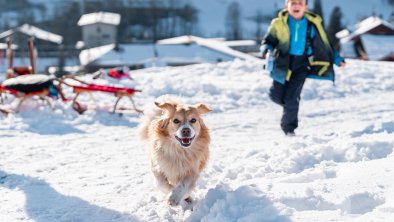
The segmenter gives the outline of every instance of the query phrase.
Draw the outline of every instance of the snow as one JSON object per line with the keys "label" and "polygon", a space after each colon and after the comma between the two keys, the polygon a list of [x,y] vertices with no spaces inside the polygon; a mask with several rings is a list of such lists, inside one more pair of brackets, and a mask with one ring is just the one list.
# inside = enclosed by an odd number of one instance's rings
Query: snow
{"label": "snow", "polygon": [[245,46],[256,46],[257,44],[257,42],[253,40],[237,40],[233,41],[227,41],[223,42],[228,46],[230,47]]}
{"label": "snow", "polygon": [[[144,91],[134,97],[138,107],[149,107],[156,98],[166,94],[181,96],[188,103],[205,102],[215,111],[205,116],[205,122],[211,128],[210,162],[198,181],[194,194],[195,202],[194,211],[168,206],[164,195],[155,188],[144,145],[137,137],[137,129],[141,116],[133,112],[122,116],[110,114],[106,110],[116,99],[111,95],[97,93],[95,108],[80,116],[70,108],[70,104],[53,101],[53,109],[38,101],[29,100],[25,102],[20,113],[0,116],[0,221],[249,221],[390,221],[394,216],[394,154],[394,102],[392,98],[394,88],[393,63],[347,60],[347,68],[337,69],[337,80],[335,86],[329,81],[307,80],[302,96],[299,127],[296,137],[285,137],[279,127],[281,108],[269,101],[267,93],[272,81],[261,68],[263,62],[235,60],[216,64],[203,64],[171,68],[167,67],[139,70],[130,72],[135,81],[125,80],[111,82],[121,85],[134,84]],[[7,96],[6,103],[13,105],[11,96]],[[66,88],[66,95],[71,96],[71,90]]]}
{"label": "snow", "polygon": [[225,42],[219,40],[203,38],[195,36],[180,36],[182,37],[177,37],[169,39],[166,39],[158,41],[159,44],[181,44],[179,43],[188,44],[195,43],[201,46],[203,46],[217,51],[234,57],[234,58],[238,58],[248,60],[260,61],[256,57],[246,54],[236,50],[231,49]]}
{"label": "snow", "polygon": [[46,31],[34,26],[27,24],[23,24],[22,26],[12,29],[0,33],[0,39],[2,39],[12,35],[17,32],[23,33],[23,34],[40,39],[58,44],[61,44],[63,40],[63,37],[59,35]]}
{"label": "snow", "polygon": [[196,42],[195,37],[193,36],[188,35],[186,36],[180,36],[172,38],[160,40],[156,42],[159,44],[191,44]]}
{"label": "snow", "polygon": [[84,66],[97,59],[115,48],[115,44],[110,44],[102,46],[83,50],[82,50],[80,54],[79,55],[80,64],[83,66]]}
{"label": "snow", "polygon": [[120,23],[121,18],[120,14],[107,12],[97,12],[95,13],[91,13],[82,15],[78,22],[78,26],[82,26],[89,25],[97,23],[102,23],[112,25],[119,25]]}
{"label": "snow", "polygon": [[371,16],[363,20],[357,24],[357,30],[353,32],[355,33],[353,34],[359,35],[364,33],[380,25],[382,25],[391,29],[394,30],[394,26],[390,24],[390,23],[375,16]]}
{"label": "snow", "polygon": [[59,44],[61,44],[63,40],[63,37],[59,35],[46,31],[34,26],[28,24],[24,24],[18,28],[18,32],[19,31],[27,35],[32,36],[36,38],[52,42]]}

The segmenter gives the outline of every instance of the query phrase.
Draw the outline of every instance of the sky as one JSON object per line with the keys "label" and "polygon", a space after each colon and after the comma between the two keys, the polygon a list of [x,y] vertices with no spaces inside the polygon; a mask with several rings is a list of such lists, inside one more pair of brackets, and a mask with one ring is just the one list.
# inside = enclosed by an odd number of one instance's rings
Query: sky
{"label": "sky", "polygon": [[[0,116],[0,221],[166,221],[269,221],[273,222],[302,221],[390,221],[394,216],[394,154],[394,102],[392,98],[394,89],[393,63],[348,60],[345,68],[336,68],[337,78],[335,85],[329,81],[307,80],[302,95],[299,117],[300,121],[295,137],[285,137],[281,131],[279,125],[282,109],[268,99],[267,93],[272,81],[262,67],[262,62],[237,60],[215,64],[203,64],[180,67],[161,67],[132,71],[133,80],[113,80],[109,78],[97,79],[98,83],[138,88],[144,90],[134,96],[137,106],[145,110],[162,95],[182,97],[185,103],[192,104],[203,102],[214,110],[203,117],[209,129],[212,139],[208,164],[198,181],[194,193],[193,211],[167,205],[166,197],[155,186],[144,144],[136,134],[142,115],[129,111],[121,115],[108,113],[116,98],[110,94],[93,93],[96,103],[90,101],[88,97],[81,97],[80,102],[88,106],[89,110],[81,116],[71,108],[70,102],[52,101],[51,107],[38,100],[28,100],[24,102],[19,113]],[[17,101],[8,94],[0,108],[15,108]],[[72,89],[64,88],[67,97],[72,98]],[[90,76],[84,76],[85,81],[92,81]],[[120,106],[128,106],[126,99]]]}
{"label": "sky", "polygon": [[[384,20],[389,20],[391,14],[394,6],[388,4],[386,0],[360,0],[356,1],[352,0],[322,0],[322,7],[324,15],[325,24],[327,25],[334,7],[339,6],[343,14],[342,25],[350,28],[355,25],[358,20],[373,15],[382,16]],[[218,33],[225,33],[225,19],[228,5],[234,0],[192,0],[191,2],[200,10],[199,18],[200,28],[204,34],[210,37],[215,36],[216,38]],[[250,21],[246,18],[255,15],[259,9],[264,15],[271,15],[276,13],[274,12],[284,7],[284,0],[235,0],[241,7],[241,13],[243,18],[242,22],[244,30],[243,34],[247,36],[251,35],[252,37],[257,25]],[[314,4],[314,0],[309,0],[309,9],[313,9]],[[357,7],[354,7],[355,2],[357,2]]]}

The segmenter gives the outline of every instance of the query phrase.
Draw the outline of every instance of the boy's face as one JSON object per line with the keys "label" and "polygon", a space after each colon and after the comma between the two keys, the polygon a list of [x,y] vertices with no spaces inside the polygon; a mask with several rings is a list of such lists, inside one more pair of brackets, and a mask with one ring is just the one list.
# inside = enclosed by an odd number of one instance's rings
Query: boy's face
{"label": "boy's face", "polygon": [[298,20],[302,19],[307,8],[306,0],[287,0],[286,3],[286,8],[289,12],[289,13],[294,19]]}

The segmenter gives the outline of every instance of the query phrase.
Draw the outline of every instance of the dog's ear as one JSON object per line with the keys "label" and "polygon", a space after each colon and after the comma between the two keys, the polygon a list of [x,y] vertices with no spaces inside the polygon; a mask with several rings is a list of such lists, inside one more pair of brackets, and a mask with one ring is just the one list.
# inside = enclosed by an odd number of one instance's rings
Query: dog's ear
{"label": "dog's ear", "polygon": [[155,105],[165,112],[166,112],[166,114],[170,116],[174,113],[176,109],[176,105],[175,104],[167,103],[161,103],[155,102]]}
{"label": "dog's ear", "polygon": [[159,123],[160,129],[162,130],[166,128],[167,128],[168,125],[170,120],[169,118],[161,118],[158,123]]}
{"label": "dog's ear", "polygon": [[206,105],[202,103],[200,103],[193,106],[193,107],[197,109],[197,110],[200,114],[204,114],[212,111],[212,109],[211,109]]}
{"label": "dog's ear", "polygon": [[[193,106],[197,111],[201,115],[212,111],[212,109],[211,109],[206,105],[202,103],[198,103],[200,104],[197,104]],[[199,121],[202,130],[207,130],[207,128],[202,118],[200,118]]]}
{"label": "dog's ear", "polygon": [[170,118],[174,113],[176,110],[176,106],[175,104],[167,103],[161,103],[155,102],[155,105],[162,110],[165,115],[165,117],[163,116],[160,120],[159,125],[160,123],[160,128],[163,129],[167,127],[169,123],[170,119]]}

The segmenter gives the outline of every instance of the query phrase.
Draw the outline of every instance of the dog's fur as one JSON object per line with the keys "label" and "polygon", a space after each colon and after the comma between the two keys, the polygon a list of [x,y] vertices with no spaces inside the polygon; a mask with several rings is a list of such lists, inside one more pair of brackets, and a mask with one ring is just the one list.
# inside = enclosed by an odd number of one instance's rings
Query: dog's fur
{"label": "dog's fur", "polygon": [[193,189],[200,174],[205,167],[209,156],[209,147],[210,139],[209,130],[204,123],[201,115],[212,111],[205,104],[187,105],[169,98],[164,101],[159,103],[155,101],[155,106],[151,112],[144,112],[146,116],[139,128],[140,138],[147,141],[147,149],[151,163],[151,169],[156,179],[158,187],[164,192],[169,194],[168,203],[171,205],[178,205],[182,199],[190,201],[190,193]]}

